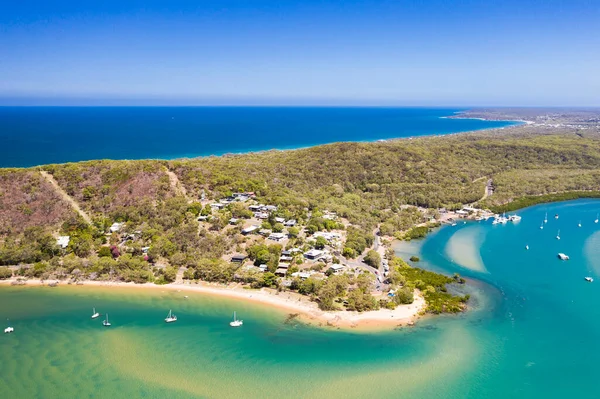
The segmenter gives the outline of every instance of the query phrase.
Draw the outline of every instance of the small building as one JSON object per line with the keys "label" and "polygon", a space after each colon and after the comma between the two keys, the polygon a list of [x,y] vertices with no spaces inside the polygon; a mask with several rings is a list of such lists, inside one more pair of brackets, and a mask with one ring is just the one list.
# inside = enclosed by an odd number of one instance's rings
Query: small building
{"label": "small building", "polygon": [[268,237],[269,240],[271,240],[279,242],[285,239],[286,238],[286,234],[282,233],[271,233]]}
{"label": "small building", "polygon": [[298,277],[303,280],[304,280],[310,277],[311,275],[310,273],[306,272],[295,272],[290,275],[293,277]]}
{"label": "small building", "polygon": [[259,226],[255,225],[254,225],[247,227],[241,230],[241,232],[243,235],[247,235],[253,233],[259,229]]}
{"label": "small building", "polygon": [[292,227],[296,225],[297,223],[298,222],[294,219],[289,219],[291,220],[288,220],[284,222],[284,226],[288,227]]}
{"label": "small building", "polygon": [[148,253],[148,252],[150,248],[149,246],[145,246],[147,247],[142,247],[141,249],[143,254],[144,253]]}
{"label": "small building", "polygon": [[280,261],[285,262],[291,262],[293,259],[293,257],[289,255],[283,255],[283,253],[280,257]]}
{"label": "small building", "polygon": [[283,277],[286,275],[290,265],[285,263],[280,263],[277,268],[275,272],[275,276],[276,275]]}
{"label": "small building", "polygon": [[322,237],[326,239],[327,241],[331,243],[331,242],[341,240],[341,234],[333,232],[324,232],[318,231],[320,232],[315,232],[313,236],[316,237]]}
{"label": "small building", "polygon": [[309,260],[316,260],[323,256],[324,254],[324,252],[320,250],[312,249],[305,253],[304,252],[304,257]]}
{"label": "small building", "polygon": [[202,216],[198,216],[197,220],[201,222],[206,221],[208,220],[209,216],[201,215]]}
{"label": "small building", "polygon": [[239,219],[235,218],[231,218],[229,221],[229,224],[232,225],[236,225],[238,223]]}
{"label": "small building", "polygon": [[345,266],[339,264],[335,264],[331,266],[330,265],[329,270],[334,274],[338,274],[344,270],[345,268]]}
{"label": "small building", "polygon": [[285,221],[285,219],[280,217],[275,217],[275,221],[278,223],[284,223]]}
{"label": "small building", "polygon": [[57,245],[63,249],[67,248],[69,244],[70,240],[70,236],[59,236],[57,240]]}
{"label": "small building", "polygon": [[263,207],[265,211],[270,212],[272,212],[277,211],[278,207],[273,205],[267,205]]}
{"label": "small building", "polygon": [[259,232],[259,234],[266,237],[270,235],[272,232],[271,230],[267,229],[260,229]]}
{"label": "small building", "polygon": [[257,212],[254,214],[255,218],[264,220],[269,218],[269,214],[265,212]]}
{"label": "small building", "polygon": [[119,232],[123,226],[125,224],[123,223],[119,223],[115,222],[110,226],[109,231],[112,233]]}
{"label": "small building", "polygon": [[262,206],[263,205],[251,205],[247,208],[251,211],[254,212],[259,212]]}
{"label": "small building", "polygon": [[236,263],[243,263],[247,258],[247,256],[243,254],[236,254],[231,258],[231,262]]}
{"label": "small building", "polygon": [[266,272],[268,268],[266,264],[262,264],[258,266],[259,268],[262,272]]}
{"label": "small building", "polygon": [[224,208],[225,206],[225,204],[221,203],[213,203],[209,205],[211,206],[210,207],[214,209],[220,210]]}

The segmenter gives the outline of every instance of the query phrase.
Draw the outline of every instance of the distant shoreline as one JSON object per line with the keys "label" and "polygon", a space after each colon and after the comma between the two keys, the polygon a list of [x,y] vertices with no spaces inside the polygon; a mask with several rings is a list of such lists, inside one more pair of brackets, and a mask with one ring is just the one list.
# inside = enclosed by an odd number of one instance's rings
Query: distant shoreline
{"label": "distant shoreline", "polygon": [[[457,119],[479,121],[483,121],[496,124],[508,124],[504,126],[493,126],[477,128],[477,126],[438,126],[434,124],[429,128],[426,120],[412,119],[400,120],[394,125],[389,121],[390,115],[386,114],[376,121],[383,121],[385,126],[381,129],[377,126],[371,128],[368,121],[360,121],[344,120],[348,126],[344,125],[338,126],[336,124],[342,123],[339,115],[332,117],[331,121],[326,123],[318,122],[318,117],[315,123],[307,125],[306,129],[303,128],[294,130],[296,135],[305,129],[307,143],[292,143],[288,140],[276,139],[282,135],[275,134],[272,141],[248,141],[248,145],[243,148],[231,148],[231,145],[226,145],[223,149],[204,147],[197,151],[184,152],[192,147],[185,148],[165,147],[160,151],[150,148],[139,151],[126,151],[126,155],[103,156],[107,149],[100,149],[96,155],[84,151],[80,153],[78,148],[74,151],[82,158],[78,160],[68,160],[69,156],[61,153],[55,153],[56,161],[42,157],[38,160],[34,158],[28,162],[25,160],[20,163],[12,156],[5,159],[7,165],[0,168],[5,169],[16,168],[20,169],[33,168],[48,165],[58,165],[101,160],[114,161],[139,161],[146,160],[167,162],[172,161],[181,161],[215,157],[240,156],[251,154],[260,154],[274,151],[279,152],[300,150],[340,143],[370,143],[430,137],[439,137],[480,132],[488,130],[510,128],[520,125],[520,121],[506,120],[489,120],[481,118],[455,118],[452,113],[458,112],[454,110],[447,110],[449,115],[441,116],[433,115],[432,120],[439,119]],[[262,127],[271,130],[264,133],[268,136],[278,129],[277,123],[282,126],[287,121],[284,119],[273,123],[260,125],[254,126],[254,130],[261,131]],[[342,109],[355,109],[359,111],[363,109],[397,109],[401,111],[409,107],[342,107]],[[211,136],[211,129],[203,130],[200,125],[198,132],[197,140]],[[187,121],[182,125],[177,125],[175,132],[190,130],[191,122]],[[338,133],[322,136],[315,133],[319,128],[327,129]],[[233,133],[232,140],[239,140],[239,132],[234,129],[230,131],[224,129],[220,134]],[[139,135],[140,140],[156,140],[158,137],[150,135]],[[253,125],[248,125],[248,134],[243,136],[252,135]],[[188,140],[192,137],[186,137],[186,132],[179,138]],[[300,107],[307,109],[319,109],[324,107]],[[362,133],[358,134],[356,126],[361,126]],[[121,130],[126,129],[123,125],[116,124]],[[280,108],[285,111],[298,107]],[[427,110],[431,108],[414,107],[417,109]],[[139,124],[140,116],[133,120]],[[459,131],[444,132],[455,128]],[[99,107],[104,108],[124,108],[122,107]],[[326,107],[335,110],[339,107]],[[57,107],[62,109],[75,107]],[[343,129],[349,128],[347,134]],[[207,108],[222,108],[220,107],[203,107]],[[150,116],[149,124],[153,120]],[[95,122],[92,118],[89,123]],[[0,135],[0,144],[3,139]],[[177,116],[174,120],[179,120]]]}
{"label": "distant shoreline", "polygon": [[320,310],[315,302],[311,302],[307,297],[291,292],[278,292],[274,290],[264,289],[257,290],[251,289],[245,289],[236,284],[226,286],[207,283],[191,284],[172,284],[158,285],[150,283],[141,284],[117,282],[93,281],[85,281],[81,284],[69,283],[58,280],[51,280],[27,279],[25,284],[16,284],[17,278],[0,280],[0,286],[32,287],[48,286],[58,281],[58,288],[62,286],[90,286],[108,288],[163,289],[223,297],[243,301],[248,301],[289,312],[297,313],[300,321],[319,327],[361,331],[374,331],[389,330],[401,326],[412,325],[423,313],[426,306],[424,298],[419,292],[415,292],[415,301],[409,305],[399,305],[395,310],[383,309],[365,312],[339,311],[332,312]]}

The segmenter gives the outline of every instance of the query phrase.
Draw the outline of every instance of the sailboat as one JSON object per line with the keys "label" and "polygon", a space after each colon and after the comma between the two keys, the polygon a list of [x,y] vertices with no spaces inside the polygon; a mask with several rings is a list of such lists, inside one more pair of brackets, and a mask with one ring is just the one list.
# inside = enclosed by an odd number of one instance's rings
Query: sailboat
{"label": "sailboat", "polygon": [[541,228],[543,231],[544,226],[544,223],[543,222],[540,226],[540,230]]}
{"label": "sailboat", "polygon": [[578,227],[582,227],[581,221],[579,221],[578,226]]}
{"label": "sailboat", "polygon": [[559,215],[557,214],[555,214],[555,219],[558,219],[559,217]]}
{"label": "sailboat", "polygon": [[233,321],[231,323],[230,321],[230,326],[234,327],[238,327],[243,325],[243,321],[237,319],[236,312],[234,311]]}
{"label": "sailboat", "polygon": [[560,240],[560,231],[559,229],[556,237],[557,240]]}
{"label": "sailboat", "polygon": [[525,246],[526,250],[529,250],[529,245],[527,245]]}
{"label": "sailboat", "polygon": [[[10,326],[8,326],[8,327],[4,329],[4,333],[10,333],[14,332],[14,328]],[[7,320],[8,322],[8,319]]]}
{"label": "sailboat", "polygon": [[101,315],[97,312],[96,311],[94,307],[93,309],[93,313],[91,317],[93,319],[97,318]]}
{"label": "sailboat", "polygon": [[106,318],[103,322],[103,325],[107,327],[112,325],[111,324],[111,322],[110,324],[108,317],[108,313],[106,314]]}
{"label": "sailboat", "polygon": [[543,223],[547,223],[548,219],[547,221],[547,215],[548,215],[546,211],[545,216]]}
{"label": "sailboat", "polygon": [[177,316],[171,313],[173,312],[170,310],[168,315],[166,319],[165,317],[165,322],[168,323],[174,322],[177,321]]}
{"label": "sailboat", "polygon": [[599,223],[599,214],[597,214],[597,216],[594,222],[594,223],[598,224],[596,223]]}

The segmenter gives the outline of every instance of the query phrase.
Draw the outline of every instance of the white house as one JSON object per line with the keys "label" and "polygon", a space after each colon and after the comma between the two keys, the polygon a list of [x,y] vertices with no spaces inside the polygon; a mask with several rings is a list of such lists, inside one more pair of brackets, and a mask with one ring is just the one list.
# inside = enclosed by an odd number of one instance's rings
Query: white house
{"label": "white house", "polygon": [[296,225],[297,221],[293,219],[289,219],[291,220],[288,220],[284,222],[284,226],[288,227],[292,227]]}
{"label": "white house", "polygon": [[57,245],[62,248],[65,249],[69,244],[70,240],[70,236],[59,236],[57,240]]}
{"label": "white house", "polygon": [[225,206],[225,204],[221,203],[213,203],[209,205],[212,206],[210,207],[216,209],[220,210],[224,208]]}
{"label": "white house", "polygon": [[109,229],[111,233],[118,232],[120,231],[124,224],[125,223],[116,223],[116,222],[112,224]]}
{"label": "white house", "polygon": [[345,267],[342,265],[338,264],[334,264],[328,269],[331,270],[333,274],[338,274],[343,271]]}
{"label": "white house", "polygon": [[269,240],[277,241],[278,242],[286,238],[286,234],[282,233],[271,233],[268,237]]}
{"label": "white house", "polygon": [[321,237],[325,238],[328,242],[336,241],[341,239],[341,234],[333,232],[323,232],[319,231],[314,233],[314,237]]}
{"label": "white house", "polygon": [[311,275],[310,273],[306,272],[295,272],[290,275],[293,277],[298,277],[304,280],[310,277]]}
{"label": "white house", "polygon": [[276,217],[275,220],[278,223],[284,223],[285,221],[285,219],[280,217]]}
{"label": "white house", "polygon": [[241,230],[241,233],[244,235],[250,234],[254,232],[259,229],[259,226],[255,225],[251,225],[251,226],[245,228]]}
{"label": "white house", "polygon": [[307,259],[311,260],[315,260],[323,256],[324,255],[324,251],[313,249],[312,249],[305,253],[304,252],[304,257]]}

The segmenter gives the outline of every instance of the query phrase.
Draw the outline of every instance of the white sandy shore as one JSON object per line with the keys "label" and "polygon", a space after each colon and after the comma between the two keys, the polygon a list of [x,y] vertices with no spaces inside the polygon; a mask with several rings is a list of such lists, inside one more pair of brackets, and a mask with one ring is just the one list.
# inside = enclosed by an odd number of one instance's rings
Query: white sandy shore
{"label": "white sandy shore", "polygon": [[[317,304],[310,301],[307,297],[291,292],[278,292],[274,290],[265,288],[258,290],[246,289],[236,283],[226,286],[206,283],[192,284],[172,284],[162,285],[95,281],[86,281],[82,285],[104,287],[116,287],[179,290],[226,297],[241,300],[246,300],[271,306],[298,314],[301,320],[310,324],[340,328],[352,328],[370,330],[380,330],[394,328],[398,326],[411,325],[419,318],[425,308],[425,300],[419,292],[415,292],[414,304],[398,306],[395,310],[382,309],[368,312],[326,311],[319,310]],[[33,286],[48,285],[56,280],[47,280],[43,282],[35,279],[28,279],[25,285]],[[0,285],[11,285],[17,279],[0,281]],[[67,285],[67,281],[60,281],[58,285]]]}

